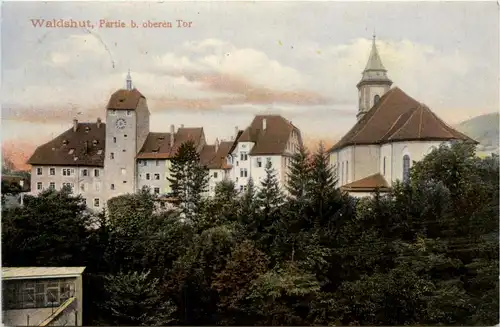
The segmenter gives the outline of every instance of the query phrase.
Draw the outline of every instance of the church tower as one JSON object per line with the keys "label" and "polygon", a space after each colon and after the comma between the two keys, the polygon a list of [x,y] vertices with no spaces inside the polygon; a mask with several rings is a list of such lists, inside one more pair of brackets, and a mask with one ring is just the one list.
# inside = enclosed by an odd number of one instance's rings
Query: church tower
{"label": "church tower", "polygon": [[359,107],[357,117],[358,121],[366,114],[390,88],[393,82],[387,77],[387,71],[383,65],[376,46],[375,34],[373,37],[371,52],[366,66],[363,72],[361,81],[357,84],[359,100]]}

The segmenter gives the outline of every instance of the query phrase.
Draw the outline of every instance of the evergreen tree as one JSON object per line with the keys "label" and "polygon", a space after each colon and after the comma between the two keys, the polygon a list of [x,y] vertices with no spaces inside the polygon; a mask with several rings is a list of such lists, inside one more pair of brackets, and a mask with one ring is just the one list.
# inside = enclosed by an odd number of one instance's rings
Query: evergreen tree
{"label": "evergreen tree", "polygon": [[328,153],[326,153],[323,145],[321,142],[318,149],[312,158],[311,177],[310,183],[308,183],[309,188],[307,192],[307,197],[309,201],[310,216],[314,218],[316,226],[318,227],[327,225],[330,219],[341,206],[340,195],[339,191],[336,188],[336,182],[337,182],[332,169],[329,165]]}
{"label": "evergreen tree", "polygon": [[268,161],[265,168],[266,175],[265,178],[261,181],[261,185],[257,194],[257,202],[260,208],[263,212],[265,216],[270,214],[282,205],[284,201],[284,197],[280,189],[279,183],[274,168],[273,169],[271,161]]}
{"label": "evergreen tree", "polygon": [[193,141],[187,141],[180,146],[175,156],[171,161],[171,177],[167,179],[170,183],[174,199],[176,203],[181,209],[187,219],[192,219],[194,214],[198,208],[204,192],[206,192],[209,179],[208,171],[201,165],[199,155],[197,152]]}
{"label": "evergreen tree", "polygon": [[293,155],[291,162],[290,172],[288,174],[287,189],[291,198],[300,201],[304,200],[306,195],[307,190],[310,189],[309,184],[311,180],[311,165],[308,150],[303,146],[301,146],[296,154]]}
{"label": "evergreen tree", "polygon": [[106,300],[103,305],[104,309],[109,311],[113,318],[113,324],[118,325],[164,325],[173,321],[172,317],[177,309],[175,305],[170,301],[165,299],[160,290],[160,280],[151,276],[149,272],[138,273],[137,271],[130,273],[118,273],[114,275],[109,275],[105,277]]}

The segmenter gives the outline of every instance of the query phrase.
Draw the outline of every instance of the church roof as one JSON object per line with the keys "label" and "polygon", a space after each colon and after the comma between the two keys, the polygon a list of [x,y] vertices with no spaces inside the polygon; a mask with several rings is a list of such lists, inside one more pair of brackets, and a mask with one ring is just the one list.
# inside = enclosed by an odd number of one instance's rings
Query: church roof
{"label": "church roof", "polygon": [[375,41],[375,36],[373,39],[371,52],[366,66],[364,71],[371,70],[379,70],[386,71],[386,70],[382,63]]}
{"label": "church roof", "polygon": [[399,88],[395,87],[387,92],[345,135],[339,142],[332,147],[329,151],[337,150],[350,145],[360,145],[381,144],[398,141],[435,140],[437,141],[458,140],[477,142],[449,126],[439,118],[427,107],[409,96]]}
{"label": "church roof", "polygon": [[342,191],[353,192],[370,192],[378,188],[380,191],[385,192],[389,190],[388,184],[384,177],[380,173],[376,173],[378,174],[371,175],[356,181],[352,182],[341,187]]}

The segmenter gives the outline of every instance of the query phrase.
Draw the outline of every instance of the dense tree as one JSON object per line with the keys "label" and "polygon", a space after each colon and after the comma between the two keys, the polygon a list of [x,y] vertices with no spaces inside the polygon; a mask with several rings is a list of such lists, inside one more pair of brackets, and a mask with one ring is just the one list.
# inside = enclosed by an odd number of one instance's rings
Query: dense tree
{"label": "dense tree", "polygon": [[102,308],[108,310],[111,314],[113,324],[126,326],[135,325],[164,325],[173,321],[173,314],[177,309],[174,304],[163,296],[160,290],[161,286],[159,279],[150,276],[150,272],[139,272],[124,273],[120,272],[115,274],[106,276],[106,285],[105,287],[107,299]]}
{"label": "dense tree", "polygon": [[[92,213],[87,210],[82,198],[65,192],[47,191],[36,197],[28,197],[24,208],[2,209],[2,264],[7,265],[69,265],[86,266],[84,283],[84,325],[132,324],[137,325],[173,324],[187,325],[495,325],[499,321],[498,266],[498,212],[499,168],[498,157],[476,158],[473,147],[463,144],[440,147],[412,167],[410,183],[393,184],[391,193],[360,199],[351,198],[335,187],[336,178],[329,167],[327,155],[322,147],[308,160],[304,149],[293,158],[285,197],[278,186],[276,173],[269,164],[266,168],[266,176],[256,188],[250,178],[247,189],[239,194],[231,182],[218,184],[213,199],[185,197],[183,201],[195,203],[187,213],[189,220],[180,219],[180,211],[155,211],[155,197],[148,189],[109,200],[108,212]],[[193,186],[184,173],[198,171],[203,176],[193,147],[186,146],[183,152],[193,160],[177,161],[178,193]]]}

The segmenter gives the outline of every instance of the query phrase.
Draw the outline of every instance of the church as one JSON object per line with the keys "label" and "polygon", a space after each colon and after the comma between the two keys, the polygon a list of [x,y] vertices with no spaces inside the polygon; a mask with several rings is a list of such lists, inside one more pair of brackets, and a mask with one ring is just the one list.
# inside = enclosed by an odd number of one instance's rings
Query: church
{"label": "church", "polygon": [[413,98],[398,87],[391,87],[393,83],[390,79],[379,55],[374,35],[370,55],[360,81],[357,85],[359,99],[357,121],[353,127],[329,150],[330,164],[336,173],[338,180],[337,185],[344,191],[355,197],[362,197],[371,195],[377,189],[382,192],[389,191],[393,183],[398,180],[404,182],[409,179],[409,171],[413,162],[421,160],[434,149],[440,146],[443,142],[447,143],[457,141],[477,142],[449,126],[434,113],[424,104]]}

